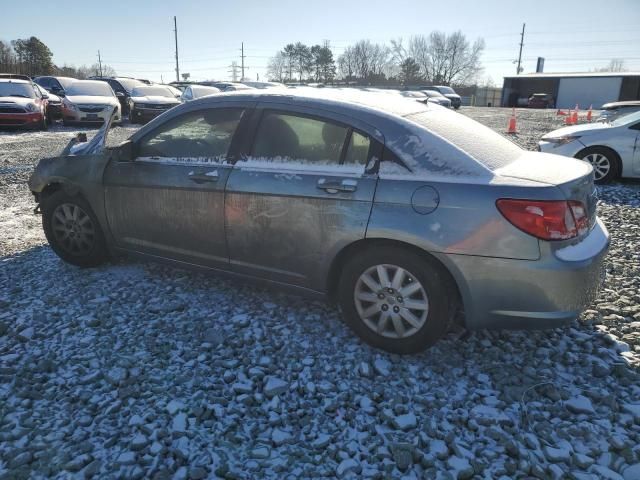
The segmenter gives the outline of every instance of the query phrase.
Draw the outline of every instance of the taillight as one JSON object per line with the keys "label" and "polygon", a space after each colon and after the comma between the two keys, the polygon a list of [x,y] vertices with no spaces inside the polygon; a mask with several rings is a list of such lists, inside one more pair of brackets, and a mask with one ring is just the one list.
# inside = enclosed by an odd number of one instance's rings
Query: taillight
{"label": "taillight", "polygon": [[589,222],[587,212],[583,203],[578,201],[551,201],[508,199],[501,199],[496,202],[497,207],[501,213],[508,221],[521,230],[540,239],[547,240],[563,240],[575,237],[588,231]]}

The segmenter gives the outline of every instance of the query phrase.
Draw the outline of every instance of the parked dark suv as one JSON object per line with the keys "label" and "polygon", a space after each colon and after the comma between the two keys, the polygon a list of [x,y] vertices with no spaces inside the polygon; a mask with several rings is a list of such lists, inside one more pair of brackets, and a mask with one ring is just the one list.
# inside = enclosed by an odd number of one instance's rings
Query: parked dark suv
{"label": "parked dark suv", "polygon": [[134,87],[147,85],[143,82],[134,78],[124,77],[106,77],[94,76],[89,78],[92,80],[99,80],[107,82],[111,86],[119,100],[121,107],[122,115],[129,115],[129,100]]}
{"label": "parked dark suv", "polygon": [[70,77],[56,76],[41,76],[33,78],[33,81],[39,85],[49,92],[60,97],[64,97],[66,90],[76,79]]}
{"label": "parked dark suv", "polygon": [[531,95],[528,99],[528,108],[553,108],[555,104],[553,96],[551,94],[543,93],[538,93]]}

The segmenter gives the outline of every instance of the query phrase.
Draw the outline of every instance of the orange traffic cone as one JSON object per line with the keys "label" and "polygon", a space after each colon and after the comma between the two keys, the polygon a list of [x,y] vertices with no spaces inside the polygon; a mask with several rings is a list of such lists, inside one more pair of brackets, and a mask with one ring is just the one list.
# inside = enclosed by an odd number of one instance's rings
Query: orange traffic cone
{"label": "orange traffic cone", "polygon": [[515,134],[517,133],[516,120],[515,108],[513,108],[512,113],[512,114],[509,120],[508,125],[507,133],[511,134]]}
{"label": "orange traffic cone", "polygon": [[567,114],[567,112],[563,110],[559,109],[558,110],[556,114],[558,116],[566,116]]}
{"label": "orange traffic cone", "polygon": [[592,120],[592,106],[591,104],[588,110],[586,118],[588,122],[591,122]]}
{"label": "orange traffic cone", "polygon": [[573,124],[577,124],[578,122],[578,116],[579,106],[580,105],[576,104],[576,107],[573,114],[572,122]]}
{"label": "orange traffic cone", "polygon": [[566,117],[565,118],[565,122],[564,120],[565,125],[572,125],[574,124],[573,119],[573,114],[571,110],[569,110],[569,111]]}

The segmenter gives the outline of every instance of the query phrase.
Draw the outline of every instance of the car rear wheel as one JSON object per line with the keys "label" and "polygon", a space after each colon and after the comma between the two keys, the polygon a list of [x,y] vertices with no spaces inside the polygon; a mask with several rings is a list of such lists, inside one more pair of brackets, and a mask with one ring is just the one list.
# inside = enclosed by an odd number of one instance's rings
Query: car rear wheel
{"label": "car rear wheel", "polygon": [[419,352],[434,344],[448,330],[451,292],[447,288],[448,283],[440,267],[433,262],[397,247],[381,247],[370,249],[355,257],[345,265],[339,283],[338,300],[344,319],[354,332],[370,345],[395,353],[405,354]]}
{"label": "car rear wheel", "polygon": [[602,147],[592,147],[584,150],[578,154],[578,158],[588,162],[592,165],[594,172],[594,180],[596,184],[606,184],[617,178],[619,171],[618,157],[612,150]]}
{"label": "car rear wheel", "polygon": [[108,259],[108,253],[105,242],[99,223],[88,202],[81,197],[68,195],[62,190],[60,190],[45,198],[41,206],[43,215],[43,226],[46,238],[54,251],[58,256],[67,262],[82,267],[90,267],[100,265]]}

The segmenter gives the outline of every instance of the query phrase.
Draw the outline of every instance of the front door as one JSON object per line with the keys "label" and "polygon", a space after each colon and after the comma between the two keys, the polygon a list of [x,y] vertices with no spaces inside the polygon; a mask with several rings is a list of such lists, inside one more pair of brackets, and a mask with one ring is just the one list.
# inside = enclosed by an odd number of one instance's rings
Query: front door
{"label": "front door", "polygon": [[224,190],[231,168],[227,163],[227,156],[244,113],[244,108],[211,108],[188,112],[165,122],[134,143],[134,157],[128,161],[110,161],[104,175],[106,212],[110,228],[118,247],[214,268],[227,268],[228,262],[224,223]]}
{"label": "front door", "polygon": [[272,105],[268,109],[255,111],[259,118],[250,150],[234,166],[227,183],[225,216],[231,268],[238,272],[321,291],[325,288],[324,281],[332,258],[342,247],[365,237],[376,184],[376,176],[365,171],[378,144],[361,130],[353,128],[344,118],[315,115],[301,107],[284,106],[280,109]]}

